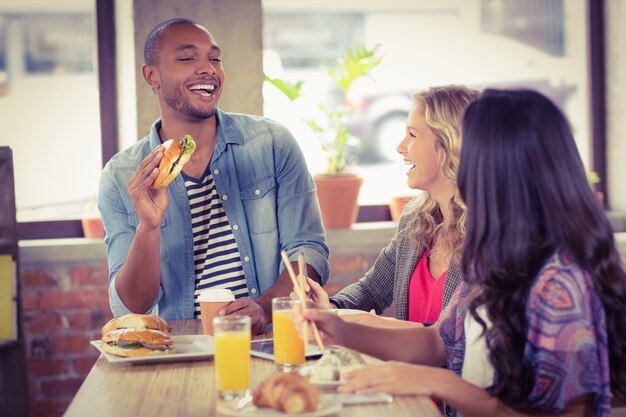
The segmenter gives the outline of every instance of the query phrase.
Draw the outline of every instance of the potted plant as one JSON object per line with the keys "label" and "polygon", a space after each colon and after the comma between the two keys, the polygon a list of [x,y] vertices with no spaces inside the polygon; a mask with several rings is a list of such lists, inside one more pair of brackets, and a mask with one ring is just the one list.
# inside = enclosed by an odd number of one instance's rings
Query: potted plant
{"label": "potted plant", "polygon": [[[347,150],[350,137],[348,130],[348,125],[351,112],[347,99],[348,93],[353,83],[359,79],[366,76],[380,63],[382,58],[377,55],[379,45],[369,49],[364,46],[355,46],[347,49],[345,56],[340,60],[335,68],[327,68],[326,72],[333,82],[340,89],[342,102],[337,107],[330,107],[321,104],[317,106],[323,117],[319,120],[310,116],[302,118],[315,134],[319,140],[322,149],[326,157],[327,165],[325,172],[314,176],[324,225],[328,228],[350,227],[356,218],[358,209],[357,200],[363,179],[348,170],[348,157]],[[302,96],[303,80],[293,83],[277,78],[271,78],[265,75],[265,81],[271,84],[284,94],[292,103]]]}

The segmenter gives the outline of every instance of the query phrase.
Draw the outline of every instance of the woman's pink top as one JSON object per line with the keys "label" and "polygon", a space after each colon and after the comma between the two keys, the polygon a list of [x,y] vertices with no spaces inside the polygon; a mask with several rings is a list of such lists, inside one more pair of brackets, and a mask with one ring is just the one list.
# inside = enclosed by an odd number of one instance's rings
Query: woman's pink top
{"label": "woman's pink top", "polygon": [[409,285],[408,304],[408,320],[413,322],[426,323],[433,323],[437,321],[442,309],[442,301],[446,270],[436,280],[431,274],[428,264],[428,250],[426,249],[423,253],[416,266],[411,277]]}

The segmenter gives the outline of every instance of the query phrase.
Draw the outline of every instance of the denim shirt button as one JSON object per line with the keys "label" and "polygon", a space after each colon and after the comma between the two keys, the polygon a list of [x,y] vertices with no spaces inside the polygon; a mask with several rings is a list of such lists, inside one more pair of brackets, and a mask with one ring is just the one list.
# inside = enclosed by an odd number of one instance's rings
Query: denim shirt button
{"label": "denim shirt button", "polygon": [[226,195],[225,195],[221,198],[225,201],[226,200],[228,200],[228,196]]}
{"label": "denim shirt button", "polygon": [[233,227],[233,231],[234,229],[235,231],[239,229],[239,226],[238,225],[234,225]]}
{"label": "denim shirt button", "polygon": [[262,192],[258,189],[256,189],[254,193],[256,194],[254,195],[260,195],[261,193]]}
{"label": "denim shirt button", "polygon": [[247,256],[245,256],[244,259],[245,262],[248,262],[249,261],[249,257]]}
{"label": "denim shirt button", "polygon": [[216,175],[220,174],[219,173],[219,169],[216,169],[212,172]]}
{"label": "denim shirt button", "polygon": [[249,291],[253,294],[256,294],[257,291],[256,288],[253,288]]}

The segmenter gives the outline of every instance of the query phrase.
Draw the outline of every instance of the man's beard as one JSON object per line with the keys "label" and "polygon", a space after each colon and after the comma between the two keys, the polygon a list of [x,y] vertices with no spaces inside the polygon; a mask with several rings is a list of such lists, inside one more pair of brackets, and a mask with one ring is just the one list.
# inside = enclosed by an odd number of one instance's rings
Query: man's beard
{"label": "man's beard", "polygon": [[165,103],[178,112],[192,119],[203,120],[214,116],[216,112],[215,108],[205,110],[194,107],[183,95],[177,88],[171,88],[167,85],[162,83],[161,86]]}

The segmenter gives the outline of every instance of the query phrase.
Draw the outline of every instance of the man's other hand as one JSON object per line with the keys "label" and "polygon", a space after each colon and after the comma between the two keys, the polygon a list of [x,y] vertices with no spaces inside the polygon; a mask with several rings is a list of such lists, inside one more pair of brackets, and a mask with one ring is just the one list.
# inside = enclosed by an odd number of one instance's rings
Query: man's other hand
{"label": "man's other hand", "polygon": [[237,299],[220,310],[218,314],[221,316],[228,315],[246,315],[251,317],[251,330],[252,334],[256,334],[263,333],[268,322],[262,307],[250,298],[243,298]]}

